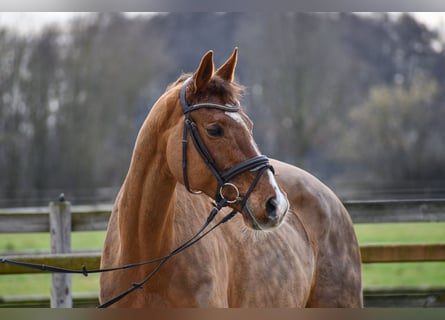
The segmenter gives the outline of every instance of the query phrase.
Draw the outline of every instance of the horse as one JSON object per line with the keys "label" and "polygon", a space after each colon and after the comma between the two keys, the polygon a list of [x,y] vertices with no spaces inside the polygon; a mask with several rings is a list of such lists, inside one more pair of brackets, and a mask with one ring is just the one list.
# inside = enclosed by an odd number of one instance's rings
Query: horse
{"label": "horse", "polygon": [[204,238],[173,257],[158,270],[151,265],[100,274],[100,302],[104,303],[116,297],[153,271],[157,272],[149,282],[114,302],[113,307],[329,307],[362,307],[361,260],[358,243],[349,214],[335,194],[324,184],[308,172],[291,165],[262,155],[253,138],[253,125],[239,103],[244,88],[234,80],[239,48],[235,48],[232,55],[215,71],[212,50],[205,54],[195,72],[182,75],[170,85],[153,106],[138,133],[128,171],[114,204],[107,229],[101,260],[101,269],[136,263],[167,255],[190,238],[203,224],[217,201],[222,215],[234,212],[232,219],[216,228]]}

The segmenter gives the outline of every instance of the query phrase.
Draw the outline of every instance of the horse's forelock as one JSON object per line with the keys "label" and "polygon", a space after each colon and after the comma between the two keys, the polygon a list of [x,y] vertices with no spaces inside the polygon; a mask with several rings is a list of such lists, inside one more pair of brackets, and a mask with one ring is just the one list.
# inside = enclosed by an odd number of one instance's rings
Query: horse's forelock
{"label": "horse's forelock", "polygon": [[[199,99],[201,95],[204,97],[217,95],[223,98],[226,103],[233,103],[241,99],[245,89],[243,86],[235,82],[228,82],[219,77],[215,75],[211,79],[206,87],[205,92],[200,92],[196,98]],[[178,85],[183,83],[186,79],[192,76],[191,72],[180,75],[177,80],[170,84],[167,88],[168,90]]]}
{"label": "horse's forelock", "polygon": [[241,98],[244,91],[244,86],[240,85],[235,82],[229,82],[224,80],[217,76],[213,76],[208,85],[206,94],[213,95],[218,95],[222,97],[226,97],[230,101],[226,101],[233,103]]}

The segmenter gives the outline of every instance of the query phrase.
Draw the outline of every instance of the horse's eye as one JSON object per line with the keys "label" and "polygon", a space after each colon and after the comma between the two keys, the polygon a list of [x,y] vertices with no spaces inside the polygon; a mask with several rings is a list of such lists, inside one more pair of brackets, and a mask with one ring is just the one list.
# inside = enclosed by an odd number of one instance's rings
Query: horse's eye
{"label": "horse's eye", "polygon": [[213,124],[206,128],[206,130],[207,134],[212,137],[218,138],[223,136],[224,134],[224,128],[221,126],[217,124]]}

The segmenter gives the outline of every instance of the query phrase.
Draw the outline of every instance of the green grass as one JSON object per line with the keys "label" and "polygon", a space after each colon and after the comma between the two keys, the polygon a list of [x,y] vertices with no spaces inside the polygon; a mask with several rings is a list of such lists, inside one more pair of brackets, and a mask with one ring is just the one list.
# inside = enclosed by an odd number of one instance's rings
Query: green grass
{"label": "green grass", "polygon": [[[38,295],[50,295],[51,291],[51,274],[25,274],[21,275],[0,275],[0,296],[10,296],[17,295],[21,296]],[[90,275],[87,277],[80,275],[72,275],[72,291],[74,294],[79,293],[91,293],[99,291],[99,275]]]}
{"label": "green grass", "polygon": [[[445,286],[445,262],[412,262],[408,263],[375,263],[363,265],[363,283],[364,287],[376,286],[380,287],[411,286]],[[359,224],[355,225],[356,233],[360,244],[383,243],[445,243],[445,223],[387,223],[383,224]]]}
{"label": "green grass", "polygon": [[383,224],[355,224],[355,230],[360,244],[379,243],[445,243],[445,223],[387,223]]}
{"label": "green grass", "polygon": [[414,286],[437,287],[435,286],[445,287],[445,262],[418,262],[410,263],[393,263],[363,264],[363,274],[362,278],[364,287],[401,287],[405,286],[409,287]]}
{"label": "green grass", "polygon": [[[365,287],[376,286],[445,286],[445,262],[425,262],[421,263],[395,263],[363,264],[363,282]],[[362,224],[354,225],[360,244],[381,243],[445,243],[445,223],[393,223],[389,224]],[[31,274],[29,275],[0,275],[0,296],[7,295],[50,295],[50,274]],[[27,251],[31,250],[49,251],[49,234],[40,234],[0,234],[0,252],[9,251]],[[78,232],[72,234],[72,250],[96,249],[100,250],[104,240],[105,232]],[[73,275],[73,293],[97,292],[99,288],[99,275],[92,275],[85,277],[78,275]]]}
{"label": "green grass", "polygon": [[[47,274],[24,274],[22,275],[0,275],[0,297],[4,295],[50,295],[50,283],[51,275]],[[0,252],[41,251],[50,251],[50,242],[49,233],[30,233],[28,234],[0,234]],[[100,250],[104,241],[105,231],[99,231],[97,232],[76,232],[72,234],[72,250]],[[80,275],[72,275],[72,287],[73,293],[98,292],[99,288],[99,274],[86,276]]]}
{"label": "green grass", "polygon": [[[50,245],[50,240],[49,233],[29,233],[25,234],[0,234],[0,252],[31,251],[35,250],[38,251],[49,251]],[[94,232],[72,232],[72,250],[101,250],[105,236],[105,231],[96,231]]]}

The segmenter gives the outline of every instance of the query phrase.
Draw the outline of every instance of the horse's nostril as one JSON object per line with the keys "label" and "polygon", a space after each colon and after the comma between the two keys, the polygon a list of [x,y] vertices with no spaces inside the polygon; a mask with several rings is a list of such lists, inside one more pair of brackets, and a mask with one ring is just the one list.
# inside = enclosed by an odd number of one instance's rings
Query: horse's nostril
{"label": "horse's nostril", "polygon": [[278,202],[276,198],[272,197],[266,203],[266,211],[270,219],[277,219],[277,212]]}

